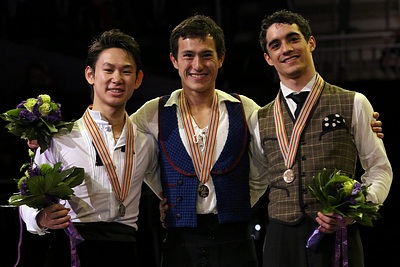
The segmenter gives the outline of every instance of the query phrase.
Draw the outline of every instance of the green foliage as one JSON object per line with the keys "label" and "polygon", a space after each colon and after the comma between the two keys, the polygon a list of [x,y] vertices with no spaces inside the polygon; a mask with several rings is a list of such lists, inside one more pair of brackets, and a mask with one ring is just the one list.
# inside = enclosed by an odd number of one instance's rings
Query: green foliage
{"label": "green foliage", "polygon": [[330,172],[325,169],[316,176],[314,176],[311,183],[308,188],[311,194],[319,201],[323,204],[323,208],[322,212],[325,214],[332,213],[337,213],[344,217],[350,217],[354,219],[360,224],[368,226],[374,226],[372,221],[381,218],[379,210],[382,205],[371,202],[366,200],[369,186],[354,179],[353,179],[337,170]]}
{"label": "green foliage", "polygon": [[[42,164],[40,167],[40,174],[30,177],[29,174],[16,181],[20,184],[26,184],[20,188],[21,192],[13,194],[8,200],[9,204],[15,206],[26,205],[35,208],[40,209],[52,204],[57,200],[62,199],[68,199],[75,194],[72,188],[82,183],[85,176],[83,168],[73,167],[59,172],[59,170],[61,163],[59,162],[49,169],[49,164]],[[23,183],[20,183],[21,179]]]}

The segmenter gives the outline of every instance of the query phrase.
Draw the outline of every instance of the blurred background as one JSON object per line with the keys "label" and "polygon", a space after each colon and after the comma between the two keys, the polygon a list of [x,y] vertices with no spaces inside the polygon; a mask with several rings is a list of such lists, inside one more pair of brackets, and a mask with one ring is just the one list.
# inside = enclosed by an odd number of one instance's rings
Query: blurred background
{"label": "blurred background", "polygon": [[[217,88],[230,92],[236,92],[252,98],[262,106],[274,98],[279,87],[279,81],[274,70],[266,64],[258,40],[259,27],[263,17],[279,9],[286,9],[301,13],[310,21],[317,44],[314,60],[318,71],[327,82],[366,94],[383,122],[384,140],[388,155],[393,167],[394,179],[390,195],[381,210],[383,218],[375,222],[375,227],[361,227],[367,267],[376,266],[392,266],[400,245],[395,243],[400,237],[395,224],[395,214],[398,197],[399,183],[396,179],[398,168],[395,152],[399,150],[399,144],[395,138],[396,108],[397,100],[389,94],[400,87],[400,0],[275,0],[267,1],[249,0],[236,3],[226,0],[205,0],[201,1],[183,0],[23,0],[1,0],[0,5],[0,79],[1,113],[13,108],[24,99],[46,93],[62,104],[63,115],[66,120],[79,118],[91,101],[89,88],[84,77],[86,50],[93,36],[112,28],[118,28],[135,37],[141,45],[145,70],[145,78],[140,90],[136,91],[128,106],[128,113],[132,113],[146,101],[157,96],[167,94],[180,87],[179,77],[169,60],[169,35],[174,26],[187,17],[197,13],[211,16],[225,31],[227,55],[217,81]],[[28,160],[26,142],[8,133],[2,120],[0,124],[1,149],[0,162],[3,171],[0,177],[0,262],[3,267],[13,266],[18,262],[20,267],[41,266],[41,261],[48,242],[48,236],[41,237],[27,233],[18,216],[17,209],[7,206],[7,198],[17,190],[13,179],[21,177],[20,166]],[[164,233],[159,222],[158,199],[144,186],[139,220],[141,249],[141,261],[148,267],[157,267],[160,260],[160,245]],[[254,209],[254,218],[252,226],[258,250],[262,250],[264,223],[262,212],[265,208],[261,201]],[[22,257],[17,259],[19,249]]]}

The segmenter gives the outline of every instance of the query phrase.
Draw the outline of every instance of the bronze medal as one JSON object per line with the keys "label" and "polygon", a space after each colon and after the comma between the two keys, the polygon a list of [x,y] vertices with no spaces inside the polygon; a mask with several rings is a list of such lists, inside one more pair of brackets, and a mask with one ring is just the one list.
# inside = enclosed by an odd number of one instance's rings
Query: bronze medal
{"label": "bronze medal", "polygon": [[126,216],[125,215],[126,207],[121,203],[118,208],[119,215],[122,217]]}
{"label": "bronze medal", "polygon": [[295,179],[295,174],[293,170],[292,169],[288,169],[284,172],[283,177],[283,178],[286,183],[290,183],[294,181]]}
{"label": "bronze medal", "polygon": [[208,197],[209,193],[209,189],[206,185],[202,184],[203,185],[200,185],[198,189],[198,193],[200,197],[204,198]]}

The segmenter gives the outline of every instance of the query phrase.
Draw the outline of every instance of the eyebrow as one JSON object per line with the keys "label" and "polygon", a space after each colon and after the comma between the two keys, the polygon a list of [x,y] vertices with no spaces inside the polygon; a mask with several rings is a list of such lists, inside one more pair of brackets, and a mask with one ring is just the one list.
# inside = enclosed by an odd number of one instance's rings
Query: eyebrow
{"label": "eyebrow", "polygon": [[[297,32],[291,32],[287,34],[284,38],[285,39],[292,38],[290,37],[297,36],[301,36],[301,33]],[[270,45],[275,43],[280,41],[278,40],[280,39],[275,38],[277,39],[273,39],[271,42],[267,43],[267,46],[271,46]]]}

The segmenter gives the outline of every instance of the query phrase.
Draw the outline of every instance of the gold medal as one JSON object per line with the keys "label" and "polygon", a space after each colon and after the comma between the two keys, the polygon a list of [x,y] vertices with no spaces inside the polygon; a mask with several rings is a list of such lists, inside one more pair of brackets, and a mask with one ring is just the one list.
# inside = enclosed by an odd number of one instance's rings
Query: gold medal
{"label": "gold medal", "polygon": [[200,197],[204,198],[208,197],[209,193],[209,189],[206,185],[202,184],[203,185],[200,185],[198,189],[198,193]]}
{"label": "gold medal", "polygon": [[126,216],[125,215],[126,207],[121,203],[118,208],[119,215],[122,217]]}
{"label": "gold medal", "polygon": [[286,183],[290,183],[294,181],[295,179],[295,174],[293,170],[292,169],[288,169],[284,172],[283,177],[283,178]]}

